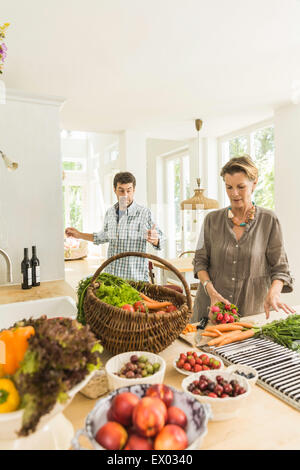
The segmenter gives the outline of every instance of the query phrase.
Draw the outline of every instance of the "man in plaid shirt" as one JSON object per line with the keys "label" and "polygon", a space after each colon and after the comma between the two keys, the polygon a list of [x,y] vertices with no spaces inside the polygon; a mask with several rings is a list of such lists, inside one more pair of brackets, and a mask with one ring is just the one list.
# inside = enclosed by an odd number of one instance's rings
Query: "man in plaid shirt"
{"label": "man in plaid shirt", "polygon": [[[134,196],[136,183],[135,177],[129,172],[122,172],[115,175],[114,182],[114,191],[119,201],[106,212],[104,220],[104,227],[101,232],[90,234],[80,232],[74,228],[66,228],[66,235],[85,240],[91,241],[95,244],[109,243],[108,252],[108,257],[125,252],[146,252],[147,241],[156,249],[161,249],[163,241],[163,235],[160,229],[154,223],[150,209],[137,204],[134,200]],[[108,265],[105,269],[105,272],[127,279],[142,281],[148,281],[149,277],[148,260],[144,258],[136,257],[131,256],[116,260]]]}

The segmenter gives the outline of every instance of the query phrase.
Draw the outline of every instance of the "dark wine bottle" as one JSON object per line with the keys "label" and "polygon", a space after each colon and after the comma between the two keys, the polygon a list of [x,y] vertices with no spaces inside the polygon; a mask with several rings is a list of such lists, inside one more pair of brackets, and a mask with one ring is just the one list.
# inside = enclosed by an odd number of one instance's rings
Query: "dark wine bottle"
{"label": "dark wine bottle", "polygon": [[32,270],[32,286],[39,286],[40,284],[40,263],[38,257],[37,259],[36,250],[36,246],[32,246],[32,256],[31,260]]}
{"label": "dark wine bottle", "polygon": [[28,248],[24,248],[24,259],[23,259],[21,264],[22,280],[22,286],[21,284],[22,289],[28,289],[32,288],[32,268],[30,259],[28,257]]}

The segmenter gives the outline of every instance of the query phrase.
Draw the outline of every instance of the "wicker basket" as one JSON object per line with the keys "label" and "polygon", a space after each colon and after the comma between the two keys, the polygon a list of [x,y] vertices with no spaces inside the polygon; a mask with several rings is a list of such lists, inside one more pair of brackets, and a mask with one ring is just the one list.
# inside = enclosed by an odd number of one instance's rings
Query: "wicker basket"
{"label": "wicker basket", "polygon": [[[114,354],[130,351],[146,351],[157,353],[169,346],[181,333],[191,318],[192,306],[190,291],[185,279],[177,269],[165,260],[154,255],[136,252],[125,252],[112,257],[105,261],[98,269],[94,275],[85,297],[84,308],[86,323],[90,325],[91,329],[100,340],[104,348]],[[186,296],[170,289],[145,282],[128,281],[130,285],[156,301],[170,301],[177,307],[176,311],[162,314],[152,313],[130,312],[120,308],[106,304],[96,297],[95,290],[99,287],[99,283],[95,281],[104,268],[113,261],[128,256],[142,257],[158,261],[176,274],[184,286]]]}

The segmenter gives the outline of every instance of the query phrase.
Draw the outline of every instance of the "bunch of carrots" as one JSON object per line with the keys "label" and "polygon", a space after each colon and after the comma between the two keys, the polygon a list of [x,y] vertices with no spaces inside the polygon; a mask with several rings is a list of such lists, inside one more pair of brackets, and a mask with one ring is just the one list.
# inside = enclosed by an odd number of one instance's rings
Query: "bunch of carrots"
{"label": "bunch of carrots", "polygon": [[208,346],[213,346],[218,347],[232,343],[242,341],[249,338],[253,337],[255,333],[254,325],[252,323],[244,322],[236,322],[234,323],[222,324],[211,326],[207,326],[205,330],[202,332],[202,336],[214,338],[207,342]]}
{"label": "bunch of carrots", "polygon": [[143,300],[143,304],[150,310],[160,311],[164,310],[167,312],[171,312],[177,310],[177,309],[171,302],[167,301],[160,302],[152,299],[144,294],[140,292],[139,293],[140,295]]}

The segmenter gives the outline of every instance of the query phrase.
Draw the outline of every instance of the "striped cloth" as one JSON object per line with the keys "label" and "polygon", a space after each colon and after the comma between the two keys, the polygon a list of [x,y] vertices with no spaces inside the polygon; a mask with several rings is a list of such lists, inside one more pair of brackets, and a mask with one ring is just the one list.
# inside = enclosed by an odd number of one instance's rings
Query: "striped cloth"
{"label": "striped cloth", "polygon": [[[100,232],[93,232],[94,242],[97,245],[109,242],[108,253],[108,258],[124,252],[146,252],[147,244],[147,230],[151,229],[154,223],[150,209],[142,206],[133,201],[131,205],[127,208],[126,213],[119,220],[119,207],[117,203],[106,212],[104,220],[104,229]],[[127,279],[139,281],[148,281],[149,277],[148,260],[144,258],[132,257],[126,257],[115,261],[111,263],[105,268],[105,272]],[[156,226],[156,230],[159,237],[159,243],[157,247],[152,245],[155,249],[161,250],[164,240],[163,234],[160,229]]]}

